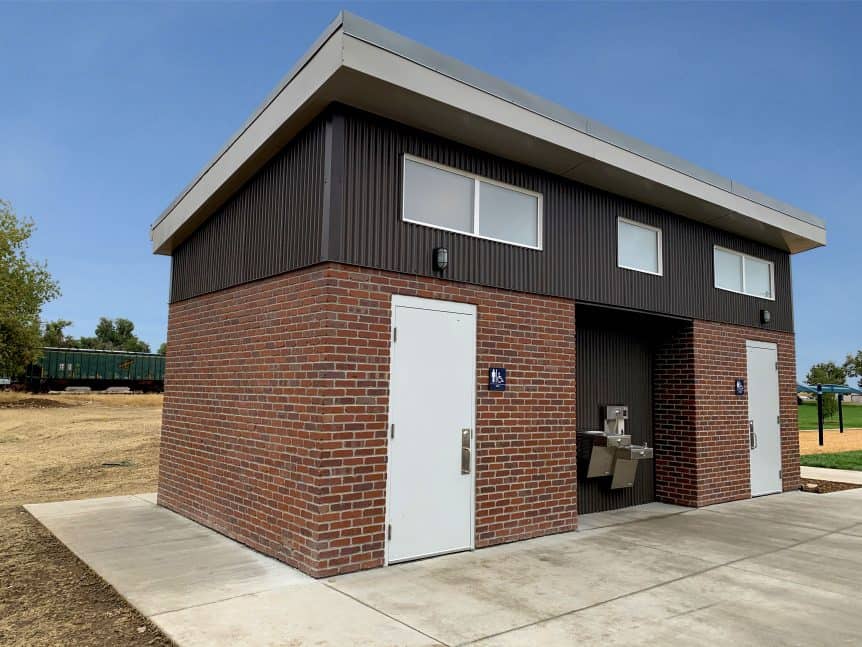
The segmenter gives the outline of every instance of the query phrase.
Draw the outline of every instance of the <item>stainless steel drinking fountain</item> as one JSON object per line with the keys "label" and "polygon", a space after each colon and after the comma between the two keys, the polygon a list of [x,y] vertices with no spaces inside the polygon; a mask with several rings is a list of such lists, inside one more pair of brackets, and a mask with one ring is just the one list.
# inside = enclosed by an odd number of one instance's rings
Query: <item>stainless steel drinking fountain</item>
{"label": "stainless steel drinking fountain", "polygon": [[625,426],[629,411],[627,405],[605,405],[603,409],[604,429],[578,432],[580,442],[589,444],[589,460],[587,466],[587,478],[591,478],[611,476],[610,489],[616,489],[633,486],[639,461],[653,458],[653,449],[643,445],[631,445],[631,435],[625,433]]}

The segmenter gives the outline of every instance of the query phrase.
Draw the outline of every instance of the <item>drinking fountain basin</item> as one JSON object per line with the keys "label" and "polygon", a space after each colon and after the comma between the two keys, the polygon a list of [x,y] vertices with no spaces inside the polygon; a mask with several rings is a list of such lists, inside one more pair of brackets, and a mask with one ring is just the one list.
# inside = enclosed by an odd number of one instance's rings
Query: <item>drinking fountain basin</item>
{"label": "drinking fountain basin", "polygon": [[653,458],[653,448],[642,445],[630,445],[616,447],[615,457],[618,459],[627,460],[640,460]]}
{"label": "drinking fountain basin", "polygon": [[621,447],[631,443],[631,435],[627,434],[616,434],[610,433],[600,430],[591,430],[589,431],[578,432],[579,435],[589,440],[593,446],[614,447]]}

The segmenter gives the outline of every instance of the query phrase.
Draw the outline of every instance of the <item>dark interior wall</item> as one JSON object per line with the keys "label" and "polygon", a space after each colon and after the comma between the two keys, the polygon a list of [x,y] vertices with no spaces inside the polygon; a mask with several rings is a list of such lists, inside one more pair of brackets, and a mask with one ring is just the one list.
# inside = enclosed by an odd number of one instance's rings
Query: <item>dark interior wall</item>
{"label": "dark interior wall", "polygon": [[[331,245],[332,261],[432,277],[431,256],[433,248],[443,246],[449,248],[449,267],[441,276],[453,280],[686,317],[758,326],[761,307],[772,311],[771,329],[793,330],[789,255],[784,252],[634,201],[494,157],[484,153],[347,107],[334,107],[344,118],[343,211],[331,214],[342,236]],[[544,250],[538,251],[403,222],[401,216],[402,158],[407,153],[544,194]],[[713,277],[713,248],[716,244],[774,262],[777,300],[771,301],[715,289]],[[662,228],[664,276],[658,277],[617,267],[616,221],[619,216]]]}
{"label": "dark interior wall", "polygon": [[325,114],[314,121],[256,174],[213,215],[173,252],[171,274],[171,303],[311,265],[321,261],[321,240],[324,223],[324,202],[327,119]]}
{"label": "dark interior wall", "polygon": [[[629,406],[629,418],[626,423],[626,432],[632,435],[632,443],[654,445],[653,414],[653,363],[654,347],[662,326],[676,323],[618,310],[588,307],[579,304],[577,308],[576,348],[577,398],[577,430],[603,429],[602,405],[623,404]],[[613,509],[655,501],[654,460],[643,461],[639,466],[633,488],[609,489],[610,478],[585,479],[588,444],[579,442],[578,510],[580,514]]]}

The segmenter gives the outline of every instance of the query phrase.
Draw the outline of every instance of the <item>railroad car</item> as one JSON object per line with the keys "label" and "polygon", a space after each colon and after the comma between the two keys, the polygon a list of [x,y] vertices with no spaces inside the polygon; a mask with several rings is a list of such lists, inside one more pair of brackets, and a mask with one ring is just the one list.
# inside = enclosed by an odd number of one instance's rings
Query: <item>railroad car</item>
{"label": "railroad car", "polygon": [[162,392],[163,391],[165,359],[164,355],[136,352],[45,347],[40,359],[28,366],[26,377],[27,388],[32,391],[61,390],[71,386],[80,386],[100,390],[114,386],[127,386],[134,390]]}

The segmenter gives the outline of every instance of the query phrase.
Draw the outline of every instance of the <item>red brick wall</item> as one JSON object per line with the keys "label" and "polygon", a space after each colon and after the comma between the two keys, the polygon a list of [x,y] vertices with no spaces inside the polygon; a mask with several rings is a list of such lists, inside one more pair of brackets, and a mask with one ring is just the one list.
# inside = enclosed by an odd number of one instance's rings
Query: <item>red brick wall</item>
{"label": "red brick wall", "polygon": [[693,326],[689,321],[670,334],[663,344],[658,346],[655,353],[653,381],[655,491],[657,500],[686,505],[696,505],[697,495],[697,441],[695,410],[694,404],[697,396],[694,373],[694,357]]}
{"label": "red brick wall", "polygon": [[757,340],[775,343],[778,347],[783,486],[785,490],[797,489],[800,483],[797,408],[795,393],[795,355],[793,334],[696,320],[675,334],[657,351],[655,381],[656,489],[659,500],[688,505],[699,506],[750,497],[749,447],[747,397],[735,395],[733,387],[735,378],[747,376],[745,340]]}
{"label": "red brick wall", "polygon": [[322,418],[322,343],[319,334],[324,319],[317,306],[326,296],[322,270],[316,269],[243,285],[170,305],[167,370],[159,469],[159,503],[259,550],[307,571],[315,568],[318,559],[320,464],[318,436]]}
{"label": "red brick wall", "polygon": [[[159,503],[318,577],[382,565],[384,558],[385,497],[391,294],[473,303],[477,306],[476,545],[480,547],[576,528],[575,377],[575,305],[570,301],[328,263],[172,304],[168,338],[169,348],[159,484]],[[784,488],[793,489],[799,485],[793,335],[695,320],[682,326],[656,352],[654,393],[657,497],[661,500],[697,506],[749,496],[747,400],[732,393],[733,380],[746,374],[745,339],[777,342],[780,368]],[[488,366],[507,365],[510,383],[506,392],[489,392],[485,387]]]}
{"label": "red brick wall", "polygon": [[[477,308],[476,545],[483,546],[576,528],[574,304],[569,301],[430,279],[329,264],[173,304],[170,312],[168,365],[159,493],[162,504],[316,576],[325,576],[383,564],[391,295],[398,294],[476,304]],[[509,367],[509,386],[506,392],[489,392],[484,388],[487,366],[502,365]]]}

